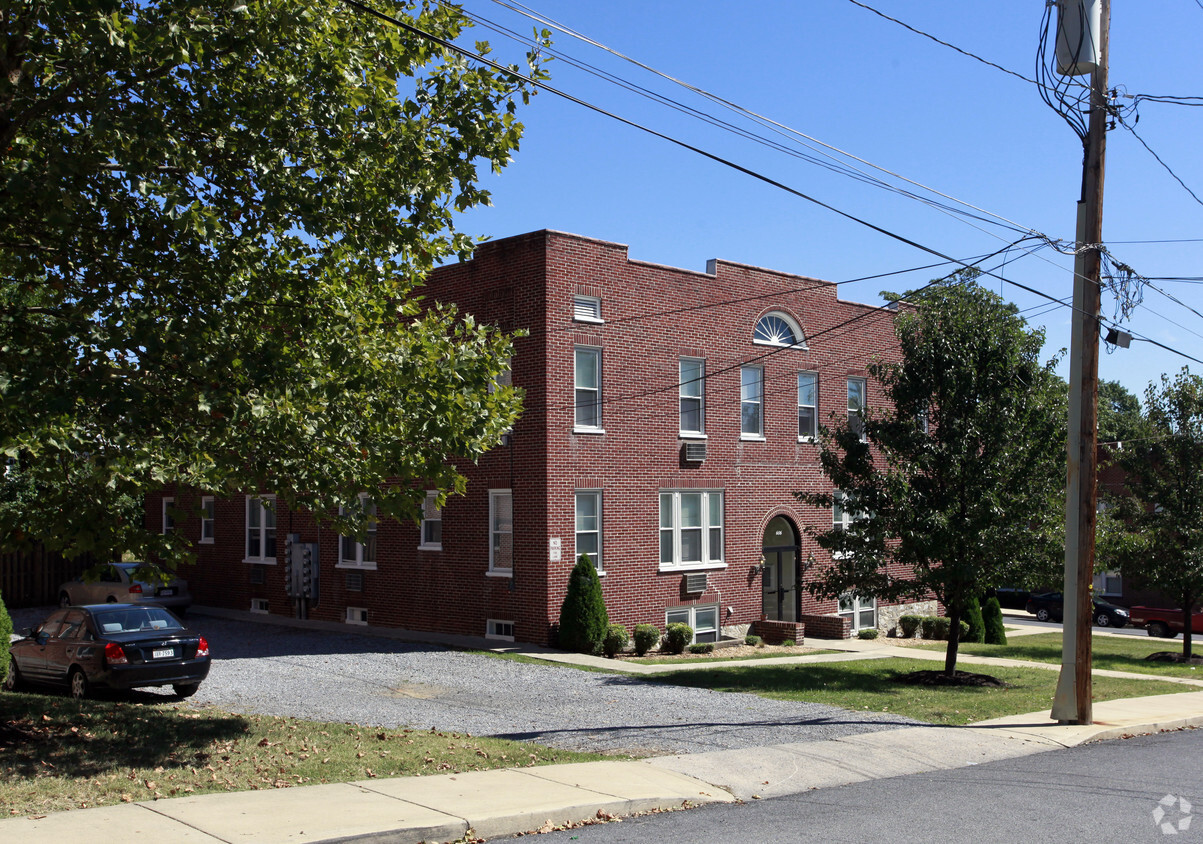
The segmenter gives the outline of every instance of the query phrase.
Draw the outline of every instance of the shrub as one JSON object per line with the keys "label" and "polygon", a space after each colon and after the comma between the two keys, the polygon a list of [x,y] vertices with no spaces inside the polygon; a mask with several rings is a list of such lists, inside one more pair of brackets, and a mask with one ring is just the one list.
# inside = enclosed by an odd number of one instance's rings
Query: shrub
{"label": "shrub", "polygon": [[757,635],[749,634],[744,638],[745,645],[757,647],[763,646],[763,641],[761,637]]}
{"label": "shrub", "polygon": [[968,626],[968,631],[962,636],[961,641],[973,643],[980,643],[985,641],[985,629],[980,601],[976,596],[971,596],[966,605],[964,619]]}
{"label": "shrub", "polygon": [[711,654],[714,650],[714,643],[695,643],[688,646],[689,652],[693,654]]}
{"label": "shrub", "polygon": [[582,553],[571,573],[567,590],[561,609],[559,623],[559,647],[564,650],[590,654],[600,653],[608,625],[608,618],[600,582],[594,565],[587,554]]}
{"label": "shrub", "polygon": [[859,631],[858,634],[858,638],[865,640],[870,640],[878,638],[879,632],[877,628],[867,628]]}
{"label": "shrub", "polygon": [[935,639],[940,638],[938,634],[939,626],[939,618],[932,616],[926,616],[921,618],[920,625],[923,639]]}
{"label": "shrub", "polygon": [[997,597],[992,597],[987,601],[983,610],[984,634],[984,641],[989,644],[1006,645],[1007,641],[1000,604]]}
{"label": "shrub", "polygon": [[682,623],[669,623],[661,645],[661,650],[671,654],[681,654],[692,640],[694,631],[689,625]]}
{"label": "shrub", "polygon": [[4,680],[10,667],[9,651],[11,634],[13,629],[11,618],[0,594],[0,683]]}
{"label": "shrub", "polygon": [[660,641],[661,636],[661,632],[655,625],[647,624],[637,624],[634,629],[634,637],[633,637],[635,653],[639,656],[643,656]]}
{"label": "shrub", "polygon": [[910,614],[900,616],[898,625],[904,638],[911,638],[915,636],[920,627],[923,617],[918,615]]}
{"label": "shrub", "polygon": [[619,653],[625,649],[630,640],[626,626],[619,624],[612,624],[608,626],[607,631],[603,639],[603,651],[607,657],[613,659]]}
{"label": "shrub", "polygon": [[781,644],[782,647],[786,647],[791,648],[795,646],[795,640],[791,639],[785,639]]}
{"label": "shrub", "polygon": [[965,638],[971,628],[967,621],[961,620],[959,629],[960,629],[959,643],[967,640]]}

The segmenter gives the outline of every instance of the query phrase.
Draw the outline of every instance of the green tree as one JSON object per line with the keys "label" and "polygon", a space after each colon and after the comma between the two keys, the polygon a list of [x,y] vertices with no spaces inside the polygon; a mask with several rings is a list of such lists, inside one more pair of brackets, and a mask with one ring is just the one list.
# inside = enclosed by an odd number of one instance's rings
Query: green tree
{"label": "green tree", "polygon": [[966,600],[963,619],[968,625],[968,629],[962,640],[971,643],[981,643],[985,641],[985,624],[982,606],[977,594],[973,594]]}
{"label": "green tree", "polygon": [[1184,368],[1173,380],[1163,374],[1160,385],[1150,384],[1145,393],[1144,427],[1142,438],[1128,442],[1112,456],[1124,470],[1127,494],[1115,496],[1100,529],[1099,553],[1110,567],[1119,568],[1135,585],[1162,590],[1182,608],[1184,624],[1183,657],[1191,658],[1190,610],[1203,599],[1203,379]]}
{"label": "green tree", "polygon": [[889,410],[824,431],[820,461],[836,492],[797,494],[804,503],[826,508],[838,504],[855,517],[829,531],[812,531],[820,545],[832,552],[833,562],[810,587],[819,596],[834,597],[850,591],[883,599],[924,598],[934,594],[946,607],[951,620],[944,673],[954,677],[961,626],[969,601],[988,585],[1028,580],[1034,571],[1056,571],[1063,508],[1065,397],[1050,363],[1039,362],[1043,333],[1028,327],[1013,307],[976,283],[970,270],[901,297],[914,305],[896,316],[895,328],[900,348],[899,361],[876,363],[869,368],[889,399]]}
{"label": "green tree", "polygon": [[1139,398],[1117,381],[1111,380],[1104,380],[1099,383],[1098,392],[1098,441],[1104,443],[1125,442],[1140,436],[1142,418]]}
{"label": "green tree", "polygon": [[984,642],[988,644],[1007,645],[1007,640],[1000,602],[997,597],[990,597],[983,608],[984,636]]}
{"label": "green tree", "polygon": [[608,627],[609,621],[601,585],[595,565],[587,554],[581,553],[570,575],[566,594],[560,610],[558,637],[559,647],[564,650],[590,654],[600,653]]}
{"label": "green tree", "polygon": [[[369,490],[382,516],[416,518],[427,489],[462,492],[464,481],[448,458],[474,459],[496,442],[521,410],[518,391],[492,385],[513,351],[510,336],[418,298],[422,278],[440,260],[469,254],[474,240],[454,228],[454,213],[488,202],[477,167],[503,168],[519,145],[516,107],[532,90],[506,73],[474,65],[447,49],[334,0],[269,0],[244,4],[222,0],[32,0],[5,5],[0,85],[0,455],[16,458],[38,496],[35,506],[0,514],[0,547],[17,547],[36,539],[68,553],[132,551],[177,560],[188,553],[181,536],[161,536],[137,519],[118,518],[119,502],[170,483],[217,495],[243,490],[272,490],[281,504],[329,514]],[[468,24],[458,7],[418,1],[389,4],[389,14],[437,37],[456,40]],[[351,507],[342,527],[364,529],[363,508]],[[541,75],[535,50],[523,72]]]}

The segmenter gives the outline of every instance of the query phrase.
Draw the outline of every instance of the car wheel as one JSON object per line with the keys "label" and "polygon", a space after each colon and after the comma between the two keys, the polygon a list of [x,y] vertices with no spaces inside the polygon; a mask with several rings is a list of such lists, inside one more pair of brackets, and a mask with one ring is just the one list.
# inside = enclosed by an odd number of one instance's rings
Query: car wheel
{"label": "car wheel", "polygon": [[1111,617],[1109,613],[1105,612],[1098,612],[1095,617],[1095,622],[1098,626],[1103,627],[1111,626]]}
{"label": "car wheel", "polygon": [[19,691],[23,688],[24,684],[15,660],[10,661],[9,669],[4,681],[4,689],[9,692],[15,692]]}
{"label": "car wheel", "polygon": [[1168,625],[1163,622],[1150,622],[1146,628],[1149,636],[1165,638],[1169,638],[1171,634]]}
{"label": "car wheel", "polygon": [[72,605],[72,602],[69,594],[65,590],[59,594],[59,604],[60,608],[66,608]]}
{"label": "car wheel", "polygon": [[72,668],[69,677],[69,687],[72,698],[79,700],[87,697],[89,690],[89,683],[82,669],[77,666]]}
{"label": "car wheel", "polygon": [[177,684],[173,686],[173,691],[178,697],[185,698],[193,696],[199,690],[199,684],[195,684],[185,685]]}
{"label": "car wheel", "polygon": [[1042,608],[1036,611],[1036,620],[1043,622],[1047,622],[1051,620],[1051,615],[1048,609]]}

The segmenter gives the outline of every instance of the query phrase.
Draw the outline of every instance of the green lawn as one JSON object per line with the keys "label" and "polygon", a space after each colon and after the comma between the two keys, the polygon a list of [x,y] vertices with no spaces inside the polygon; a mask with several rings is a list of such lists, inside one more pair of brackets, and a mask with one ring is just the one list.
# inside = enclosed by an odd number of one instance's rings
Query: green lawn
{"label": "green lawn", "polygon": [[[1092,640],[1093,668],[1142,673],[1153,675],[1194,678],[1203,681],[1203,669],[1193,666],[1161,662],[1152,662],[1145,659],[1150,653],[1165,651],[1181,653],[1182,641],[1180,636],[1175,639],[1145,637],[1093,635]],[[960,653],[1060,664],[1062,652],[1062,634],[1056,632],[1012,637],[1006,646],[960,643]],[[943,651],[947,645],[941,641],[914,645],[926,649]],[[1194,642],[1193,653],[1203,654],[1203,641]]]}
{"label": "green lawn", "polygon": [[[1009,684],[1010,688],[959,688],[914,686],[901,683],[896,678],[911,671],[937,669],[941,665],[925,660],[897,659],[873,659],[869,660],[782,666],[719,667],[684,671],[654,677],[655,682],[733,692],[747,692],[771,698],[820,703],[847,709],[895,713],[930,723],[961,725],[1003,716],[1050,709],[1055,690],[1058,672],[1034,668],[988,667],[959,664],[959,670],[987,673]],[[1094,701],[1183,692],[1184,686],[1164,682],[1095,677]]]}
{"label": "green lawn", "polygon": [[299,785],[597,760],[608,757],[445,731],[380,728],[253,715],[237,715],[210,708],[195,709],[177,703],[159,704],[96,700],[77,701],[44,694],[0,693],[0,805],[5,815],[25,815],[213,792],[283,788]]}

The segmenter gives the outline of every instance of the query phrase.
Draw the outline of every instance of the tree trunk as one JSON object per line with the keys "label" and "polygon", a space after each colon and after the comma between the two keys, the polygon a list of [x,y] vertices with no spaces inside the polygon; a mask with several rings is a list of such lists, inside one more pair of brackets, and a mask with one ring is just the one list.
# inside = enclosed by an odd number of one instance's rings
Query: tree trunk
{"label": "tree trunk", "polygon": [[950,678],[954,677],[958,652],[960,633],[961,610],[959,607],[950,610],[950,617],[949,636],[945,662],[944,674]]}

